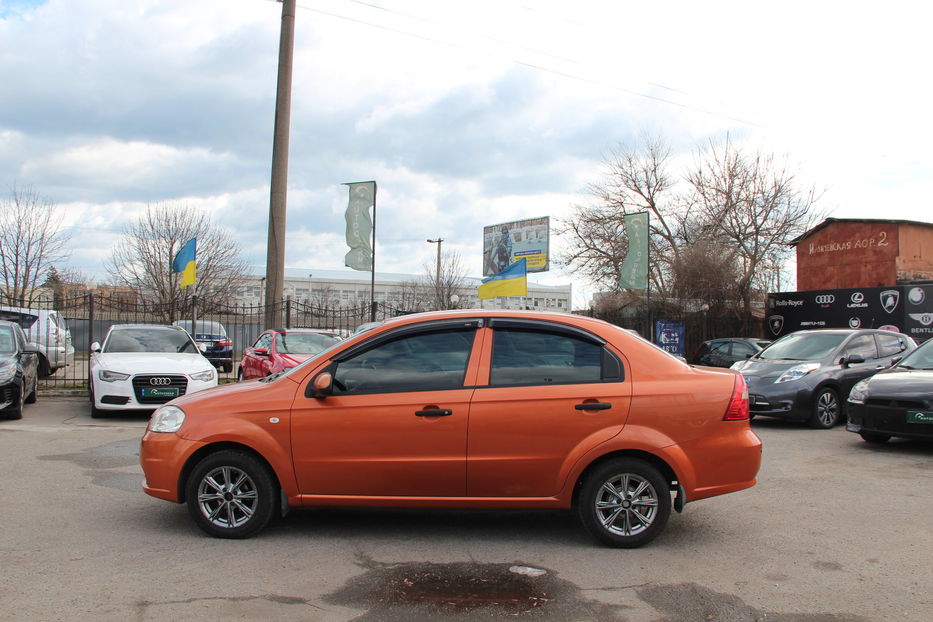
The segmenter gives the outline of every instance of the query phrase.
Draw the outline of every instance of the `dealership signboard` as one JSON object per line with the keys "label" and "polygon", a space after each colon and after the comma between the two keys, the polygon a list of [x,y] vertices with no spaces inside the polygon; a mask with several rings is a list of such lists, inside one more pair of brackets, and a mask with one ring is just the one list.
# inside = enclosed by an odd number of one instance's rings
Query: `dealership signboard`
{"label": "dealership signboard", "polygon": [[904,285],[889,287],[822,290],[768,294],[766,322],[768,336],[775,338],[800,330],[823,328],[880,328],[897,331],[912,336],[918,343],[933,337],[933,285]]}
{"label": "dealership signboard", "polygon": [[543,272],[549,270],[549,217],[540,217],[508,222],[484,227],[483,236],[483,276],[490,276],[501,272],[514,262],[526,258],[527,272]]}

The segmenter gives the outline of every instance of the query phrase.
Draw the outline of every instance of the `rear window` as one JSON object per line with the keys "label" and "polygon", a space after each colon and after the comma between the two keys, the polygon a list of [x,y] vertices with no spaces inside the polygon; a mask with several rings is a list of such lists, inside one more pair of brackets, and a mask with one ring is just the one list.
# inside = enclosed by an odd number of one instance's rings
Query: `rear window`
{"label": "rear window", "polygon": [[37,315],[6,310],[0,310],[0,320],[4,320],[14,322],[20,325],[25,330],[29,330],[38,319]]}
{"label": "rear window", "polygon": [[[197,334],[203,334],[226,335],[226,332],[222,324],[218,322],[197,320]],[[188,320],[176,321],[175,324],[188,331],[191,332],[192,321]]]}

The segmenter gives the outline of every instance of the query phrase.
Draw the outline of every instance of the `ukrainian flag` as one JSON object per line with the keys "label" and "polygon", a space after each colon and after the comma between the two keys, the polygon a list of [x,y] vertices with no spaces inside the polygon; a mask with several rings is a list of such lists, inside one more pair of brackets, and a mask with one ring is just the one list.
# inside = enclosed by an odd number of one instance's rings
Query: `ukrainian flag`
{"label": "ukrainian flag", "polygon": [[183,289],[188,286],[196,284],[196,238],[191,238],[180,250],[176,255],[172,263],[172,273],[182,273],[182,279],[179,287]]}
{"label": "ukrainian flag", "polygon": [[501,272],[483,280],[478,289],[478,298],[487,299],[498,297],[523,296],[527,295],[526,259],[524,257],[509,266]]}

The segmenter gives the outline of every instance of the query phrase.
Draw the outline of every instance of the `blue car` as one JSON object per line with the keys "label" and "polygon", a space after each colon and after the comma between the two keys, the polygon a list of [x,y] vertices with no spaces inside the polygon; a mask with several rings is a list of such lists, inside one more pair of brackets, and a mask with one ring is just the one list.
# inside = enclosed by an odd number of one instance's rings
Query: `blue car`
{"label": "blue car", "polygon": [[203,355],[217,368],[226,373],[232,372],[233,366],[233,342],[229,338],[223,325],[218,322],[203,320],[197,320],[197,331],[191,331],[192,324],[191,320],[180,320],[172,323],[186,330],[192,337],[198,345]]}

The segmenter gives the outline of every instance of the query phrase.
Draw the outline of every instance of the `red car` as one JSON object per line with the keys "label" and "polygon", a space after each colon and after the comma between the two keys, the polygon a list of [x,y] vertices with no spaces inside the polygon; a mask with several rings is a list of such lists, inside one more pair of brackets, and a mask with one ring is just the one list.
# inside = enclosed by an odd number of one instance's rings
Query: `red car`
{"label": "red car", "polygon": [[262,378],[295,366],[309,358],[341,341],[341,337],[333,332],[311,329],[271,329],[262,333],[253,345],[243,351],[238,372],[238,380],[245,380]]}

